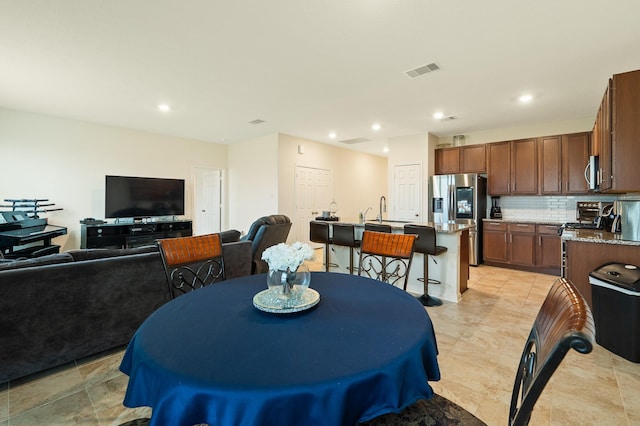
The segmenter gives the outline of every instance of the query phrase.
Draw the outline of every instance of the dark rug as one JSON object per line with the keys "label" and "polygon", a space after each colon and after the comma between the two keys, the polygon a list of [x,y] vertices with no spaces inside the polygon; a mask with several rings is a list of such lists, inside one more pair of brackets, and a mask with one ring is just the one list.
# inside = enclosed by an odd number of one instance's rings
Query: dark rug
{"label": "dark rug", "polygon": [[[487,426],[486,424],[458,405],[439,395],[435,394],[433,398],[429,400],[421,400],[399,413],[392,413],[383,415],[369,421],[362,423],[361,426],[455,426],[459,425],[470,426]],[[120,426],[147,426],[150,419],[146,418],[141,418],[121,424]],[[196,426],[208,426],[206,425],[193,425]]]}
{"label": "dark rug", "polygon": [[456,425],[475,426],[486,426],[486,424],[461,407],[438,394],[434,394],[433,398],[429,400],[421,400],[399,413],[392,413],[383,415],[362,424],[362,426],[452,426]]}

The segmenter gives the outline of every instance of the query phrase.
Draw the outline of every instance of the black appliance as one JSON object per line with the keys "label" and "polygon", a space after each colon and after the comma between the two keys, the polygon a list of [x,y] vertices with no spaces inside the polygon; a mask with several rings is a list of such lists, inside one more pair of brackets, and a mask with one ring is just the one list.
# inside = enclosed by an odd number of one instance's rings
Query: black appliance
{"label": "black appliance", "polygon": [[500,197],[494,196],[492,196],[492,206],[490,212],[490,218],[493,219],[501,219],[502,217],[501,209],[499,205],[499,201]]}
{"label": "black appliance", "polygon": [[149,178],[143,177],[112,176],[107,175],[105,179],[105,218],[140,218],[164,216],[172,216],[185,215],[185,181],[181,179]]}
{"label": "black appliance", "polygon": [[602,346],[632,362],[640,362],[640,268],[635,265],[620,263],[609,263],[601,266],[589,274],[589,281],[591,285],[593,305],[593,316],[596,329],[596,342]]}

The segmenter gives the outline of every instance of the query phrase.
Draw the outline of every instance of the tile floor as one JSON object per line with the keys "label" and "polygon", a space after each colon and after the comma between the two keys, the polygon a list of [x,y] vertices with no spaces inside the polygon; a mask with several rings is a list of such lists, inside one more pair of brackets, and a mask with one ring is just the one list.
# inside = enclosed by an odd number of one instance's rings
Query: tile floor
{"label": "tile floor", "polygon": [[[442,380],[431,384],[435,391],[460,404],[490,425],[506,425],[510,394],[516,366],[525,340],[536,313],[555,277],[551,276],[481,266],[471,269],[470,287],[459,304],[448,303],[428,310],[434,324],[438,340]],[[82,360],[50,371],[0,385],[0,426],[37,425],[117,425],[132,419],[150,415],[149,408],[129,409],[121,406],[128,378],[117,370],[123,352],[122,348],[101,356]],[[634,364],[597,346],[591,354],[583,355],[571,352],[549,383],[537,405],[531,421],[531,425],[640,425],[640,364]]]}

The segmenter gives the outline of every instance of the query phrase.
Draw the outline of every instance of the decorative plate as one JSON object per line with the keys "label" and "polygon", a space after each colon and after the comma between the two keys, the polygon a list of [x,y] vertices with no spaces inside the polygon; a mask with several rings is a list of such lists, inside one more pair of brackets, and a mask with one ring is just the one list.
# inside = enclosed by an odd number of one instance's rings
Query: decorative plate
{"label": "decorative plate", "polygon": [[307,310],[318,304],[320,297],[319,293],[314,289],[308,288],[300,297],[287,298],[283,297],[280,293],[267,289],[256,294],[253,298],[253,305],[258,309],[265,312],[282,314],[293,313]]}

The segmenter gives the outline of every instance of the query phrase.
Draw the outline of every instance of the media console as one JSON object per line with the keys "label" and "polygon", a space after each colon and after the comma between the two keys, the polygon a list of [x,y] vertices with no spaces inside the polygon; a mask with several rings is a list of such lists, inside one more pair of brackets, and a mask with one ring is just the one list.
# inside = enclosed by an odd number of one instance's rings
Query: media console
{"label": "media console", "polygon": [[163,221],[147,223],[119,223],[85,224],[81,224],[81,248],[128,248],[154,244],[155,240],[160,239],[188,236],[192,236],[192,221],[188,220],[181,220],[179,221]]}

